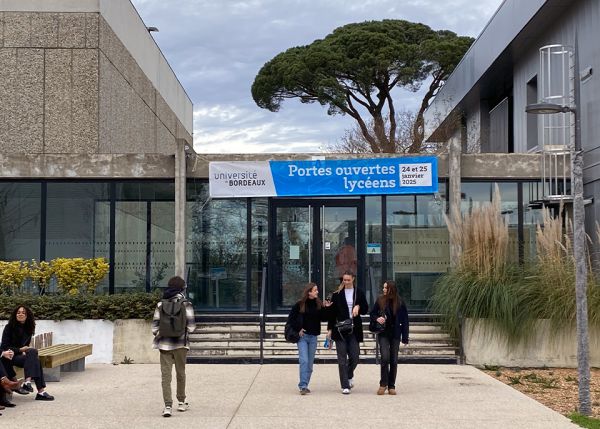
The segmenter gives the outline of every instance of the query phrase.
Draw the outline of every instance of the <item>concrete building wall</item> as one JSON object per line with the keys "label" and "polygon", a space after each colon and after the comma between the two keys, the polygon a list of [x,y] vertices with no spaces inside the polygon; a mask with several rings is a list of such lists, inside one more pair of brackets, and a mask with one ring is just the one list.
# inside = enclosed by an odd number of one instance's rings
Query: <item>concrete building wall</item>
{"label": "concrete building wall", "polygon": [[[56,12],[6,11],[14,2],[4,0],[0,5],[0,153],[88,154],[97,153],[144,153],[175,154],[175,138],[181,138],[192,144],[192,138],[188,128],[174,111],[107,22],[98,12]],[[44,3],[63,7],[69,0]]]}
{"label": "concrete building wall", "polygon": [[97,14],[77,13],[64,14],[56,13],[0,12],[1,37],[0,42],[0,116],[3,124],[0,128],[0,151],[22,153],[65,153],[71,151],[79,153],[96,151],[98,140],[98,123]]}
{"label": "concrete building wall", "polygon": [[[153,39],[147,31],[144,23],[132,4],[130,0],[0,0],[0,11],[13,12],[32,12],[39,13],[44,12],[67,13],[84,12],[101,14],[152,83],[181,122],[182,129],[190,135],[193,130],[193,118],[192,103],[164,56]],[[69,26],[62,26],[68,32]]]}

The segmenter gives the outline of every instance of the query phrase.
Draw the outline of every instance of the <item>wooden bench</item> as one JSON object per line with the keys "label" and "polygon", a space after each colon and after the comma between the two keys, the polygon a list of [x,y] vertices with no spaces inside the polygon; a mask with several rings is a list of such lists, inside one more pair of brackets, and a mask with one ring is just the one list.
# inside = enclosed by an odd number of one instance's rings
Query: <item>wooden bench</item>
{"label": "wooden bench", "polygon": [[[92,344],[57,344],[51,346],[45,347],[38,350],[38,354],[41,364],[44,369],[44,377],[46,381],[60,381],[61,372],[80,372],[85,370],[85,357],[92,354]],[[19,377],[23,377],[22,369],[16,368]]]}

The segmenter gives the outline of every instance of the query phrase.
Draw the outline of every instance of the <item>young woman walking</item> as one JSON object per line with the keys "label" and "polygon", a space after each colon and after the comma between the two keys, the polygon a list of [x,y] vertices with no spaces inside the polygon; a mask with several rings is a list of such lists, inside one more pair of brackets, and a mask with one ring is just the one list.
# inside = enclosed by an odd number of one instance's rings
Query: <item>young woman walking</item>
{"label": "young woman walking", "polygon": [[301,298],[292,308],[289,316],[294,327],[298,330],[300,338],[297,344],[299,360],[299,379],[298,388],[301,395],[310,394],[309,384],[313,370],[313,366],[317,345],[317,338],[321,331],[321,321],[327,321],[327,308],[332,304],[328,301],[322,302],[318,296],[319,292],[318,287],[315,283],[309,283],[304,289]]}
{"label": "young woman walking", "polygon": [[379,389],[377,391],[377,395],[383,395],[387,389],[389,395],[396,395],[395,380],[396,382],[399,346],[400,342],[406,346],[409,341],[409,325],[407,309],[402,299],[399,297],[395,283],[388,280],[383,285],[383,293],[378,298],[370,314],[372,324],[376,323],[384,327],[383,331],[377,333],[377,337],[381,358],[381,365]]}
{"label": "young woman walking", "polygon": [[349,394],[351,389],[354,385],[354,372],[358,364],[360,351],[359,343],[363,341],[362,319],[360,315],[368,313],[368,306],[364,292],[354,286],[355,275],[351,272],[345,272],[342,277],[342,283],[336,292],[332,295],[330,315],[328,325],[328,333],[335,341],[340,382],[343,394]]}

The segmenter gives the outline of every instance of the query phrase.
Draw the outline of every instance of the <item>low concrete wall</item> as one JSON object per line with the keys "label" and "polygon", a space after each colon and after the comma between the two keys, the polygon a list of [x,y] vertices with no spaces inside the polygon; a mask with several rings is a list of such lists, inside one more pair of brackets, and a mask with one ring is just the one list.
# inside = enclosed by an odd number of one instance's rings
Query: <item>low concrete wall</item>
{"label": "low concrete wall", "polygon": [[151,332],[151,322],[139,319],[128,319],[126,320],[117,320],[114,324],[113,349],[113,360],[116,364],[122,362],[125,356],[134,361],[132,362],[138,364],[145,363],[159,363],[159,351],[152,349],[152,344],[153,336]]}
{"label": "low concrete wall", "polygon": [[[463,347],[467,364],[476,365],[496,365],[510,367],[564,367],[573,368],[577,367],[577,338],[574,326],[555,331],[548,320],[540,320],[525,339],[517,345],[508,346],[504,336],[495,332],[488,321],[467,319],[464,324],[463,333]],[[590,327],[590,365],[596,367],[600,366],[600,339],[598,330]]]}
{"label": "low concrete wall", "polygon": [[[65,343],[76,344],[84,343],[93,345],[93,354],[85,358],[87,363],[111,363],[113,360],[113,322],[104,320],[84,320],[80,321],[72,320],[59,321],[43,320],[36,320],[36,334],[40,334],[48,332],[53,332],[53,344]],[[4,320],[0,322],[0,329],[3,329],[8,321]]]}
{"label": "low concrete wall", "polygon": [[[159,352],[152,349],[151,322],[139,319],[132,319],[128,320],[118,320],[114,322],[105,320],[84,320],[80,321],[70,320],[59,321],[43,320],[36,320],[36,335],[48,332],[53,332],[53,344],[66,343],[74,344],[83,343],[93,345],[93,354],[85,358],[87,363],[122,363],[124,356],[133,359],[134,363],[159,363]],[[3,319],[0,323],[0,333],[8,321]]]}

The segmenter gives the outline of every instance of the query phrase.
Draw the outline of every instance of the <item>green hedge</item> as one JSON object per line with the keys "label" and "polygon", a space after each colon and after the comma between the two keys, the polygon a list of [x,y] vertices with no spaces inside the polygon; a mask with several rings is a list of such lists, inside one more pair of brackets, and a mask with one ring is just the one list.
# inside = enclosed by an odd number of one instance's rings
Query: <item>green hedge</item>
{"label": "green hedge", "polygon": [[20,305],[25,305],[31,308],[37,320],[62,320],[103,319],[113,321],[117,319],[152,319],[154,309],[162,294],[159,290],[151,293],[140,292],[109,295],[78,295],[74,296],[62,295],[47,295],[41,296],[24,294],[11,296],[0,295],[0,319],[7,320],[14,308]]}

